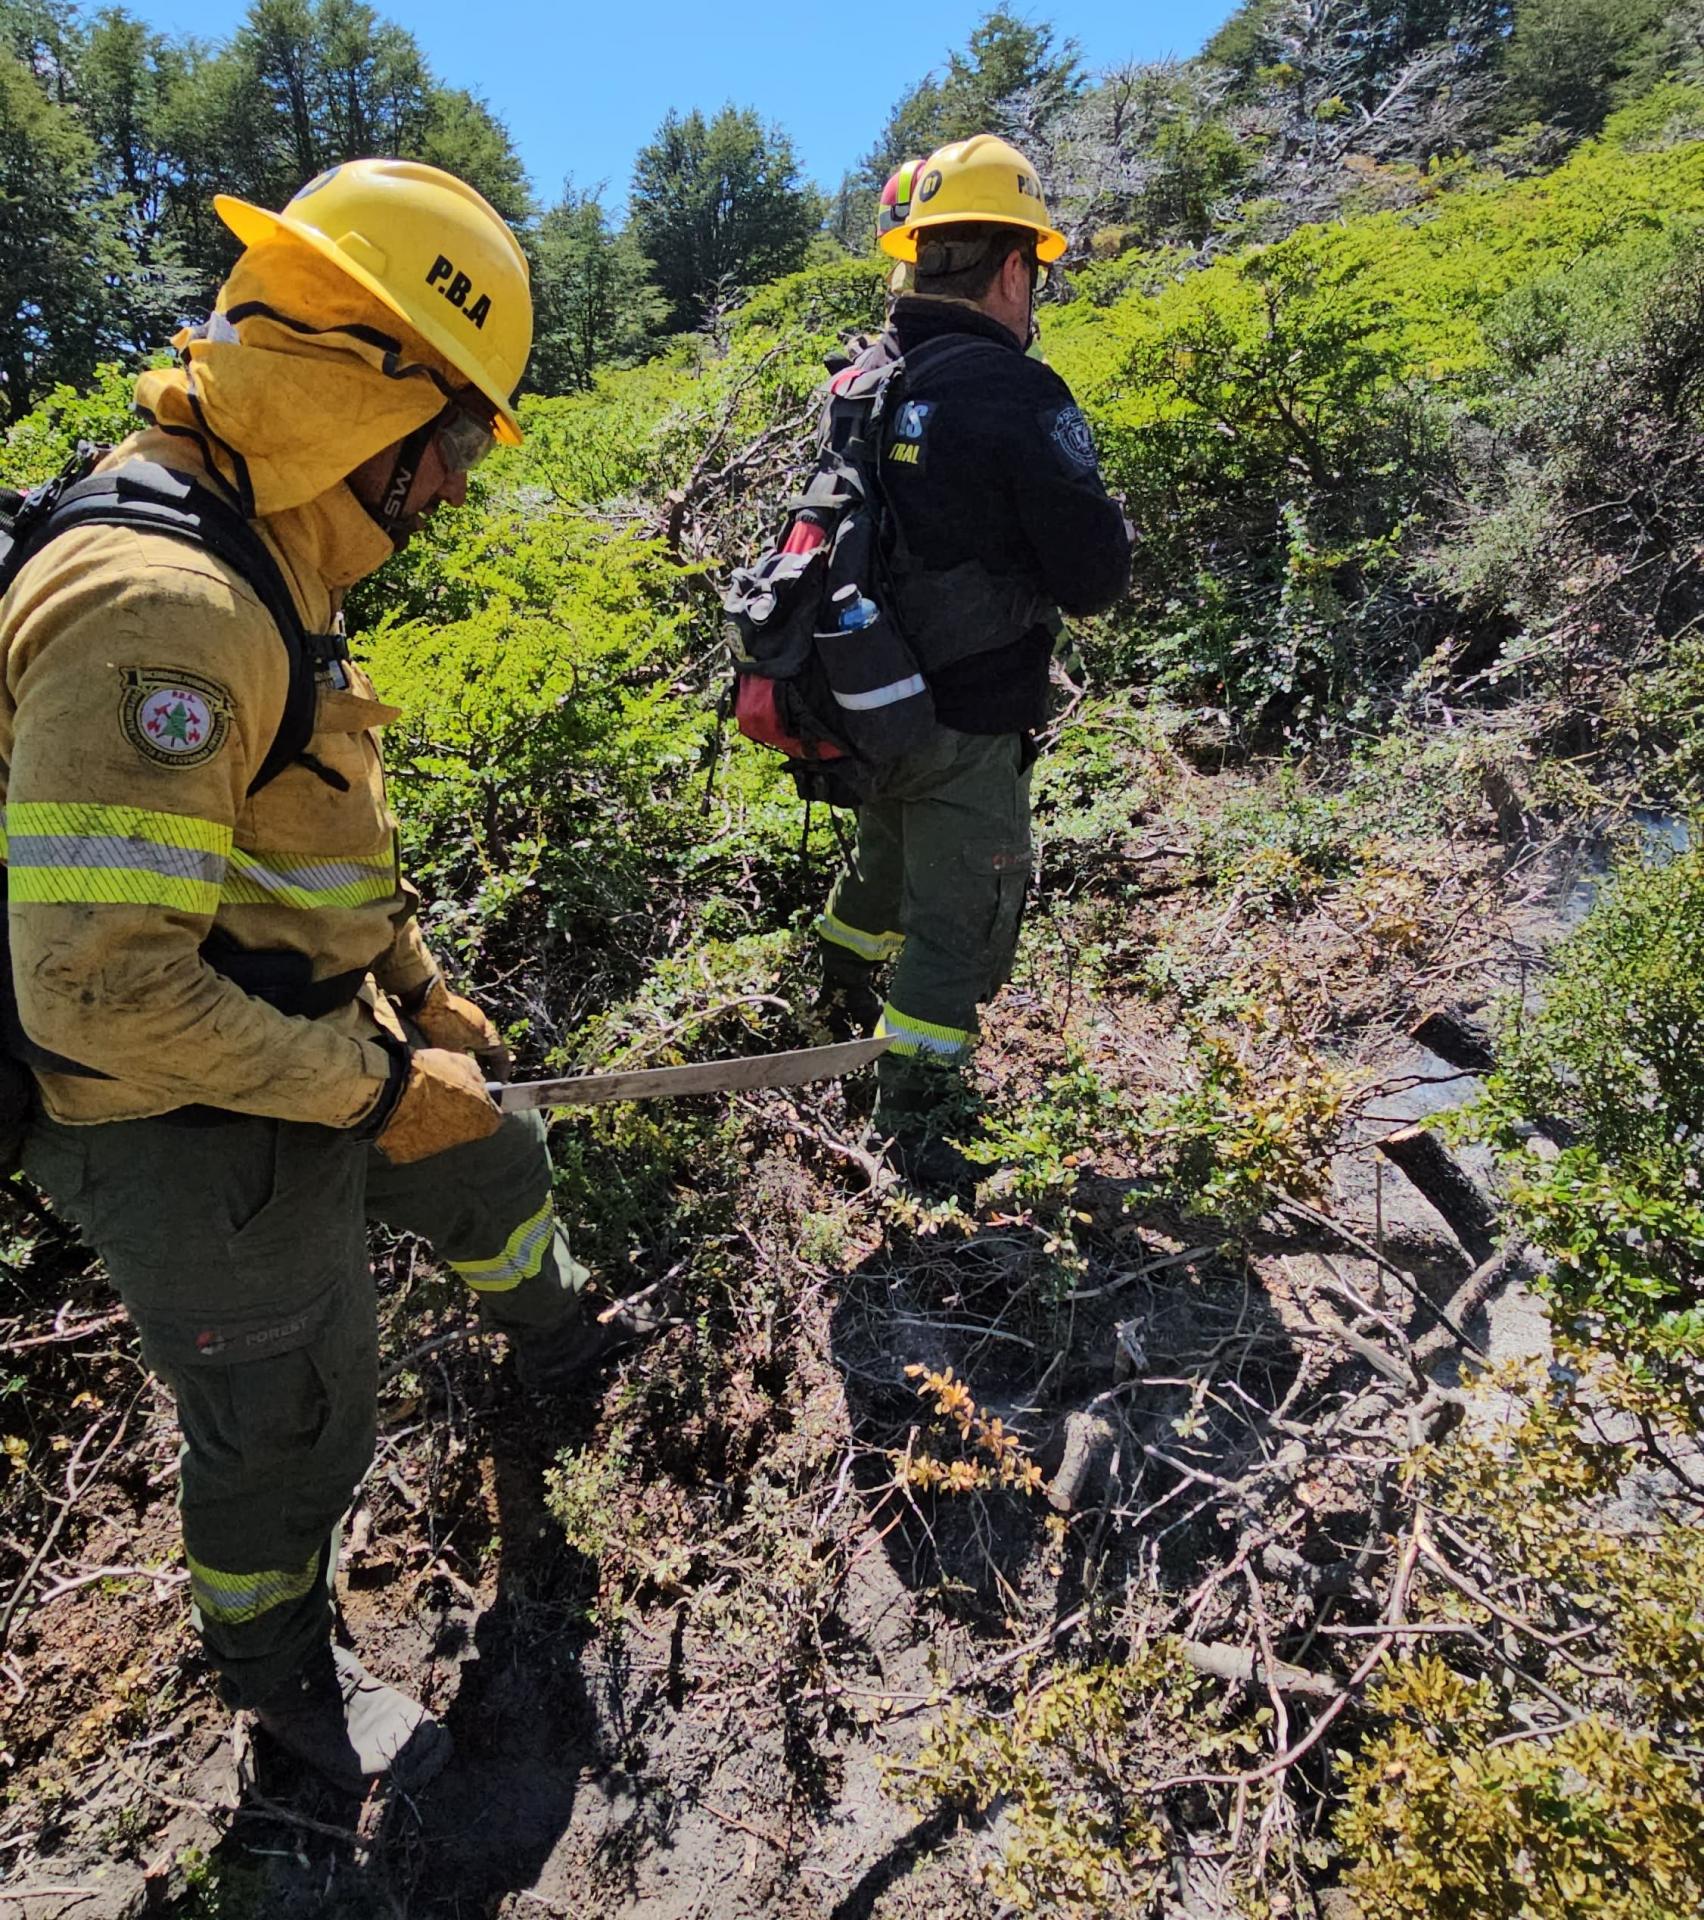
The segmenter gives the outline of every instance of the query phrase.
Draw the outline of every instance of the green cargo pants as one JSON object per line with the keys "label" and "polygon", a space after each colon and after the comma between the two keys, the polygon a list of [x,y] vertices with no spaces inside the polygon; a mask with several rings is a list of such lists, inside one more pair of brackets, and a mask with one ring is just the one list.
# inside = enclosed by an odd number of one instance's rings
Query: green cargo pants
{"label": "green cargo pants", "polygon": [[231,1705],[251,1706],[289,1676],[329,1630],[335,1532],[374,1451],[378,1368],[376,1306],[365,1240],[368,1220],[423,1236],[476,1293],[499,1327],[553,1327],[575,1313],[586,1272],[574,1262],[551,1210],[551,1168],[540,1116],[508,1115],[496,1134],[406,1167],[392,1167],[367,1143],[334,1129],[234,1115],[199,1127],[157,1119],[68,1127],[38,1115],[25,1141],[24,1169],[101,1255],[138,1332],[146,1363],[175,1393],[182,1435],[180,1507],[194,1616]]}
{"label": "green cargo pants", "polygon": [[878,1031],[897,1036],[877,1065],[878,1119],[898,1121],[931,1105],[951,1077],[938,1072],[965,1062],[978,1038],[978,1004],[991,1000],[1010,976],[1031,865],[1028,755],[1020,735],[971,735],[943,728],[929,745],[886,769],[877,792],[859,808],[856,846],[815,926],[827,981],[862,988],[887,961],[895,962]]}

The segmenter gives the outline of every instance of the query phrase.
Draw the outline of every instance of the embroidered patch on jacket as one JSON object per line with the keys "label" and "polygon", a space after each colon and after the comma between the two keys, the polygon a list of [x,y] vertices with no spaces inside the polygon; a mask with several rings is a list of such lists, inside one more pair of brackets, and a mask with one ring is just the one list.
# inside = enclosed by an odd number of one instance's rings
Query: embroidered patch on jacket
{"label": "embroidered patch on jacket", "polygon": [[1074,404],[1047,411],[1041,416],[1044,431],[1065,469],[1073,475],[1087,474],[1098,469],[1098,458],[1091,428],[1081,409]]}
{"label": "embroidered patch on jacket", "polygon": [[926,464],[928,431],[937,402],[908,399],[901,405],[894,416],[893,435],[887,456],[890,461],[919,468]]}
{"label": "embroidered patch on jacket", "polygon": [[121,671],[123,690],[120,706],[120,726],[126,738],[147,759],[161,765],[188,769],[209,762],[225,745],[233,710],[230,695],[220,684],[197,675],[164,669],[130,668]]}

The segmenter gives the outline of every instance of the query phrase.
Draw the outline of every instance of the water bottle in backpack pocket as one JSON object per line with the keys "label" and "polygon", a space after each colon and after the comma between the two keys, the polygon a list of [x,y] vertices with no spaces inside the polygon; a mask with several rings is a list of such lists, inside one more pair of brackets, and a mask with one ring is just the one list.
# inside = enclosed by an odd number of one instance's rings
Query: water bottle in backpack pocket
{"label": "water bottle in backpack pocket", "polygon": [[879,768],[925,745],[937,732],[933,699],[915,656],[888,609],[881,605],[873,589],[876,559],[874,530],[869,512],[854,510],[844,518],[833,540],[814,644],[840,733],[858,758]]}

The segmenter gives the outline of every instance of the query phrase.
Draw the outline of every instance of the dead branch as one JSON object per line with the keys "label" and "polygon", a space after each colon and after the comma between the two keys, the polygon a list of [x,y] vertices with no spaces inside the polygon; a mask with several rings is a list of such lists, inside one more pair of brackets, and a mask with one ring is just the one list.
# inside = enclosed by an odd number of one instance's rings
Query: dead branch
{"label": "dead branch", "polygon": [[1092,1491],[1098,1482],[1104,1479],[1116,1441],[1116,1433],[1110,1421],[1091,1412],[1079,1409],[1069,1414],[1064,1422],[1063,1451],[1059,1466],[1046,1489],[1047,1502],[1058,1512],[1068,1512],[1078,1505],[1085,1490]]}
{"label": "dead branch", "polygon": [[1418,1509],[1392,1585],[1381,1634],[1369,1653],[1350,1675],[1339,1695],[1324,1710],[1305,1736],[1264,1766],[1244,1774],[1179,1776],[1142,1786],[1144,1795],[1169,1793],[1185,1786],[1227,1786],[1239,1789],[1282,1774],[1316,1746],[1385,1657],[1406,1624],[1404,1616],[1408,1592],[1420,1550],[1422,1517]]}
{"label": "dead branch", "polygon": [[1460,1346],[1484,1360],[1488,1358],[1483,1347],[1466,1332],[1445,1308],[1438,1306],[1415,1277],[1405,1272],[1342,1223],[1300,1201],[1289,1199],[1282,1203],[1283,1209],[1313,1225],[1331,1233],[1364,1258],[1369,1260],[1406,1289],[1419,1306],[1434,1317]]}
{"label": "dead branch", "polygon": [[1477,1265],[1489,1259],[1498,1245],[1497,1214],[1470,1177],[1429,1127],[1411,1126],[1376,1142],[1378,1151],[1401,1172],[1444,1221],[1464,1249]]}
{"label": "dead branch", "polygon": [[101,1421],[94,1422],[76,1445],[67,1464],[65,1479],[65,1493],[47,1533],[25,1571],[0,1610],[0,1648],[6,1644],[14,1617],[30,1585],[45,1563],[73,1509],[95,1483],[122,1440],[131,1414],[146,1390],[145,1383],[122,1410],[112,1435],[99,1457],[81,1480],[75,1476],[90,1442],[99,1430]]}
{"label": "dead branch", "polygon": [[10,1357],[29,1350],[51,1345],[68,1344],[112,1330],[127,1323],[127,1315],[121,1311],[89,1319],[50,1333],[0,1343],[0,1355]]}
{"label": "dead branch", "polygon": [[[1464,1280],[1448,1302],[1445,1311],[1450,1318],[1462,1324],[1478,1312],[1501,1287],[1531,1271],[1535,1263],[1534,1251],[1524,1236],[1512,1233],[1500,1248],[1480,1265]],[[1414,1363],[1424,1372],[1443,1354],[1451,1339],[1446,1325],[1432,1327],[1414,1346]]]}
{"label": "dead branch", "polygon": [[381,1386],[388,1384],[423,1359],[476,1338],[483,1329],[478,1322],[471,1322],[425,1342],[404,1354],[380,1371],[379,1382]]}
{"label": "dead branch", "polygon": [[1340,1688],[1332,1680],[1274,1658],[1269,1660],[1251,1650],[1219,1643],[1179,1639],[1173,1643],[1186,1662],[1197,1671],[1233,1684],[1274,1686],[1282,1693],[1329,1702],[1339,1698]]}

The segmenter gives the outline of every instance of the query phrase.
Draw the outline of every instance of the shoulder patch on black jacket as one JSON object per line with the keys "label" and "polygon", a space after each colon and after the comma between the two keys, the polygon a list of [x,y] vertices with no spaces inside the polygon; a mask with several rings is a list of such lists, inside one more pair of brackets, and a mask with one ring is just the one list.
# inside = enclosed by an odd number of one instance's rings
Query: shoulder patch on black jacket
{"label": "shoulder patch on black jacket", "polygon": [[1069,404],[1042,410],[1040,417],[1042,431],[1063,470],[1072,477],[1085,476],[1098,470],[1098,456],[1089,422],[1078,405]]}

